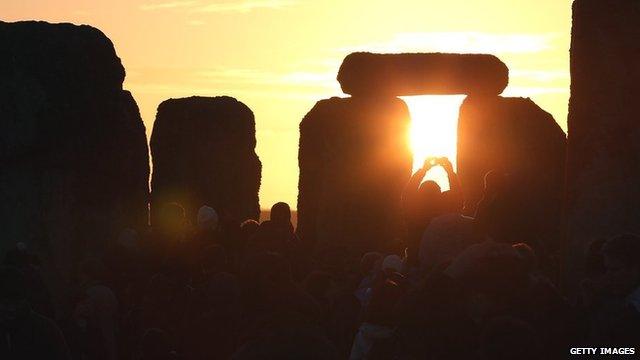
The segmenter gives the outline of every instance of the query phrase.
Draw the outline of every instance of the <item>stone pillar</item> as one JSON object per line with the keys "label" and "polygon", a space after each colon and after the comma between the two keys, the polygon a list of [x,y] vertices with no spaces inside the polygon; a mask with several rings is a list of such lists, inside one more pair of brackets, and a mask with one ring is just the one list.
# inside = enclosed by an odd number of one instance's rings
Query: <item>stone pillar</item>
{"label": "stone pillar", "polygon": [[208,205],[216,209],[220,215],[241,221],[251,218],[258,219],[260,211],[258,197],[261,175],[261,164],[255,152],[256,141],[254,116],[251,110],[244,104],[231,97],[222,96],[218,97],[193,97],[167,100],[159,105],[151,139],[151,148],[153,164],[151,218],[153,224],[159,209],[167,202],[177,202],[184,206],[189,219],[194,222],[199,206]]}
{"label": "stone pillar", "polygon": [[505,222],[504,226],[511,228],[519,234],[519,238],[499,240],[522,242],[539,243],[546,252],[556,252],[560,247],[561,213],[564,183],[566,140],[564,132],[549,113],[544,111],[529,99],[492,96],[469,96],[462,104],[459,118],[457,156],[458,172],[465,198],[465,210],[469,216],[475,214],[476,207],[483,195],[484,183],[484,175],[489,171],[494,170],[509,174],[509,194],[514,208],[509,217],[494,220]]}
{"label": "stone pillar", "polygon": [[567,233],[568,240],[566,278],[566,288],[570,293],[575,291],[584,271],[585,252],[590,242],[597,239],[604,239],[626,232],[640,233],[640,128],[636,105],[640,96],[640,5],[637,1],[625,0],[608,1],[578,0],[573,3],[573,22],[571,52],[571,97],[569,109],[568,134]]}
{"label": "stone pillar", "polygon": [[57,300],[64,298],[65,283],[69,287],[77,262],[87,254],[100,255],[124,227],[144,228],[147,224],[147,208],[149,167],[146,134],[135,101],[129,92],[122,89],[125,72],[110,40],[100,31],[92,27],[40,22],[26,22],[8,23],[0,22],[0,155],[0,194],[0,221],[3,229],[0,247],[2,253],[17,242],[23,242],[42,258],[46,276]]}
{"label": "stone pillar", "polygon": [[411,174],[412,158],[407,141],[410,119],[406,103],[394,97],[355,96],[350,98],[333,98],[319,101],[300,123],[298,222],[298,234],[306,242],[313,243],[319,248],[342,245],[359,252],[389,249],[393,239],[400,236],[401,225],[400,210],[401,193]]}

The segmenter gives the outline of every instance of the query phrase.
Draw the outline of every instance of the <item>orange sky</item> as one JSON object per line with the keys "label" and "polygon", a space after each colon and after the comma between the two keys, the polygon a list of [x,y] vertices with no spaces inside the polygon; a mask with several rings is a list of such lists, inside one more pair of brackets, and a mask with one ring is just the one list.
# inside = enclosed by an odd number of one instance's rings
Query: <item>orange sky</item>
{"label": "orange sky", "polygon": [[[510,67],[511,81],[504,95],[530,97],[553,115],[565,131],[569,93],[569,55],[571,0],[386,0],[129,0],[93,1],[88,0],[40,1],[32,0],[0,1],[0,20],[11,21],[34,19],[92,25],[99,28],[113,41],[127,71],[125,86],[136,98],[144,121],[150,134],[158,103],[170,97],[231,95],[252,107],[256,117],[258,145],[257,151],[263,163],[261,207],[270,207],[274,202],[284,200],[295,206],[297,193],[297,160],[298,126],[301,119],[318,99],[342,94],[335,79],[340,62],[347,53],[357,50],[392,52],[404,51],[483,52],[497,54]],[[421,157],[432,151],[454,157],[456,106],[463,98],[427,98],[407,99],[415,122],[412,139],[432,138],[427,134],[438,133],[443,140],[424,142],[416,148]]]}

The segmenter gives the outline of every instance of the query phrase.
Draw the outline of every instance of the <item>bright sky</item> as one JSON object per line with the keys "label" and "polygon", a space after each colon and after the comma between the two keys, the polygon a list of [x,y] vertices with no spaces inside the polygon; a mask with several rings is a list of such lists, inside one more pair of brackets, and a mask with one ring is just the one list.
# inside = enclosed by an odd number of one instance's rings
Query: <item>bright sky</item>
{"label": "bright sky", "polygon": [[[298,170],[297,165],[298,125],[303,116],[319,98],[342,95],[335,77],[342,59],[350,52],[360,50],[383,52],[413,52],[426,51],[491,53],[500,57],[510,68],[510,84],[504,95],[530,97],[544,109],[550,112],[565,131],[569,96],[569,53],[571,10],[571,0],[223,0],[219,1],[203,0],[0,0],[0,20],[13,21],[32,19],[92,25],[102,30],[113,42],[127,72],[124,88],[133,92],[150,135],[158,103],[170,97],[231,95],[247,104],[256,116],[258,153],[263,163],[261,206],[267,208],[279,200],[296,205]],[[458,105],[464,97],[406,98],[415,122],[410,138],[419,164],[427,154],[455,157],[455,134]]]}

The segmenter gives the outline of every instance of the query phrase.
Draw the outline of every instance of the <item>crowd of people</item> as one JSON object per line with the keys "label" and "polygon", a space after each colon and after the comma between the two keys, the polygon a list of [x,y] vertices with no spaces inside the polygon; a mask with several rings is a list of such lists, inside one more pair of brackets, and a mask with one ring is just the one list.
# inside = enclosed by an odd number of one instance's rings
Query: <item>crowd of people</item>
{"label": "crowd of people", "polygon": [[[103,256],[88,258],[77,265],[77,288],[67,315],[56,311],[42,278],[39,260],[22,242],[6,254],[0,272],[0,359],[123,359],[127,360],[214,359],[565,359],[571,347],[591,346],[632,347],[640,343],[640,237],[629,234],[594,241],[589,248],[581,291],[568,299],[561,294],[554,279],[539,266],[543,260],[535,244],[523,243],[514,229],[500,221],[502,199],[508,199],[506,175],[492,172],[487,175],[485,195],[475,217],[464,217],[462,196],[455,172],[447,158],[428,159],[409,181],[402,198],[407,233],[401,240],[406,250],[400,254],[354,253],[346,243],[319,250],[296,236],[288,204],[278,203],[272,207],[269,220],[234,222],[220,219],[216,210],[206,205],[199,209],[195,223],[190,224],[180,203],[164,204],[158,223],[146,231],[124,230]],[[434,181],[422,181],[432,166],[442,166],[449,176],[450,190],[443,192]]]}

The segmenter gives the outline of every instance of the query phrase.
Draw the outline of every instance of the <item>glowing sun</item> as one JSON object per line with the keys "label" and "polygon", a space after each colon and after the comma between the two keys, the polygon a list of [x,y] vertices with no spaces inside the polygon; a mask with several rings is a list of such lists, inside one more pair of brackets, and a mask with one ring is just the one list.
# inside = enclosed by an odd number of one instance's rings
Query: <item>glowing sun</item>
{"label": "glowing sun", "polygon": [[[414,157],[414,170],[420,168],[427,157],[431,156],[448,157],[456,168],[457,129],[459,109],[465,96],[413,96],[402,98],[408,105],[412,120],[409,136],[409,140]],[[427,173],[426,179],[436,181],[444,191],[449,188],[446,173],[440,167],[436,167]]]}

